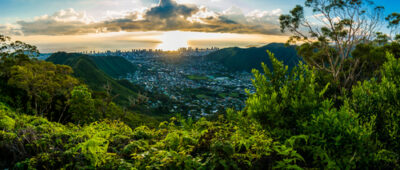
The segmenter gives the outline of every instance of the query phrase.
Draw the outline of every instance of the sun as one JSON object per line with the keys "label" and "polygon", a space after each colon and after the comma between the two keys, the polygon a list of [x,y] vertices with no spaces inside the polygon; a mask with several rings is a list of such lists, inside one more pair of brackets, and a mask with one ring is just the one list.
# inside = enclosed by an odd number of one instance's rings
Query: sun
{"label": "sun", "polygon": [[160,49],[167,51],[172,51],[177,50],[184,47],[184,48],[188,47],[188,42],[192,37],[189,32],[173,31],[169,31],[171,32],[164,32],[162,36],[160,37],[160,41],[163,42],[159,44],[157,48]]}
{"label": "sun", "polygon": [[198,32],[194,32],[174,31],[170,31],[166,32],[162,32],[164,33],[157,39],[163,43],[159,44],[157,48],[160,49],[168,51],[174,51],[180,49],[178,48],[194,47],[190,42],[194,40],[213,40],[230,39],[234,38],[233,34],[214,33]]}

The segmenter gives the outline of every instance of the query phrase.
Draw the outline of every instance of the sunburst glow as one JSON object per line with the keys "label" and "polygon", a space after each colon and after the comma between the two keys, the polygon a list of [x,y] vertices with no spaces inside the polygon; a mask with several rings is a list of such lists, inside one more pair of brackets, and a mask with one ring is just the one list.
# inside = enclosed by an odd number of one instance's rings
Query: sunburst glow
{"label": "sunburst glow", "polygon": [[168,50],[176,50],[183,47],[188,47],[188,41],[190,40],[191,36],[189,33],[185,32],[176,31],[172,31],[170,32],[166,32],[158,39],[162,42],[158,45],[157,49]]}
{"label": "sunburst glow", "polygon": [[215,46],[237,46],[241,47],[261,45],[272,42],[284,42],[287,38],[287,36],[259,35],[261,34],[243,34],[221,33],[215,33],[193,32],[172,31],[168,32],[164,32],[162,35],[153,37],[161,42],[156,48],[169,51],[176,50],[180,48],[192,47],[196,47],[203,48]]}

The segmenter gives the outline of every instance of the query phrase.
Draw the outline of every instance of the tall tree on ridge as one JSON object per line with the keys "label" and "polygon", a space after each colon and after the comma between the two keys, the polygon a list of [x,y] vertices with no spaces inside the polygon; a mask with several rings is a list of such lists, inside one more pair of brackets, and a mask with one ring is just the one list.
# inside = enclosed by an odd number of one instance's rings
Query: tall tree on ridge
{"label": "tall tree on ridge", "polygon": [[340,90],[351,87],[357,79],[359,74],[357,71],[362,65],[359,59],[351,57],[351,52],[358,44],[367,43],[374,39],[375,34],[379,28],[380,24],[383,20],[383,7],[377,6],[370,0],[305,0],[305,7],[310,8],[314,14],[311,18],[305,16],[303,6],[298,5],[287,15],[280,15],[281,32],[290,31],[292,35],[287,43],[305,42],[298,48],[298,52],[308,64],[329,74]]}

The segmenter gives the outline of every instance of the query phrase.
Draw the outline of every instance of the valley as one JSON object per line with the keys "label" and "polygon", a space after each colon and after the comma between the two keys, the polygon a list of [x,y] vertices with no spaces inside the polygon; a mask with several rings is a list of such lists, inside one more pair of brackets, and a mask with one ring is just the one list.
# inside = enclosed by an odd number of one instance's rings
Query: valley
{"label": "valley", "polygon": [[[289,65],[289,68],[295,67],[300,59],[296,54],[294,47],[287,47],[282,44],[273,43],[259,48],[254,47],[245,49],[237,48],[220,49],[216,48],[199,49],[187,48],[182,48],[176,51],[148,50],[141,50],[137,49],[129,51],[119,51],[121,50],[101,52],[91,51],[81,53],[96,59],[121,57],[133,64],[129,67],[136,67],[130,71],[126,64],[119,66],[117,64],[125,62],[107,63],[112,68],[119,67],[124,68],[123,74],[113,77],[122,80],[127,80],[134,84],[144,89],[140,93],[147,97],[151,94],[166,96],[161,98],[149,97],[147,101],[146,106],[150,109],[166,112],[161,114],[179,114],[197,119],[201,117],[213,116],[219,113],[223,113],[229,108],[239,111],[245,107],[245,101],[248,96],[246,92],[253,93],[255,90],[252,84],[252,77],[251,68],[261,68],[261,62],[265,62],[268,67],[272,68],[270,59],[265,51],[270,50],[278,52],[280,54],[278,59]],[[117,75],[114,70],[113,75]]]}
{"label": "valley", "polygon": [[[205,56],[214,51],[213,49],[207,49],[194,51],[182,50],[178,53],[173,54],[165,52],[145,50],[129,52],[114,52],[91,54],[97,56],[120,56],[126,59],[136,66],[137,70],[118,77],[118,79],[128,80],[134,84],[143,87],[147,93],[156,93],[164,95],[168,97],[171,103],[168,108],[169,113],[178,113],[189,117],[198,118],[206,116],[211,116],[217,113],[223,113],[226,109],[231,108],[235,110],[240,110],[244,108],[245,104],[246,94],[245,90],[254,91],[251,80],[252,74],[245,71],[240,71],[234,72],[230,71],[223,65],[217,62],[209,60],[204,60]],[[148,102],[148,106],[154,109],[162,106],[166,106],[166,102],[158,99],[150,98]]]}

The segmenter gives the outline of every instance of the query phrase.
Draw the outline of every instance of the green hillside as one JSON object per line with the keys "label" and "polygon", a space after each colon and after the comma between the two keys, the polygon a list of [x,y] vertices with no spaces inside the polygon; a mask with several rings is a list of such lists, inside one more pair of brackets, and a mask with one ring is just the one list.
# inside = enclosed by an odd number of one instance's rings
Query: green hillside
{"label": "green hillside", "polygon": [[70,53],[68,54],[63,52],[59,52],[54,54],[47,59],[47,60],[57,64],[61,64],[70,65],[72,60],[70,59],[75,59],[84,56],[92,61],[96,66],[96,67],[104,72],[108,75],[114,78],[118,78],[120,76],[126,75],[127,73],[131,73],[135,71],[136,71],[136,66],[135,66],[124,58],[117,56],[92,56],[74,53]]}
{"label": "green hillside", "polygon": [[135,71],[136,71],[136,66],[135,66],[131,63],[125,59],[121,57],[115,56],[89,56],[96,64],[98,68],[114,78],[118,78],[119,76],[123,76],[127,74],[127,73],[131,73]]}
{"label": "green hillside", "polygon": [[257,47],[249,48],[244,49],[236,47],[222,49],[212,53],[207,56],[206,55],[206,59],[216,61],[222,64],[226,67],[231,71],[246,71],[250,72],[254,68],[261,69],[260,63],[263,62],[270,68],[272,68],[271,62],[267,53],[266,54],[266,50],[268,50],[275,54],[277,59],[292,68],[297,65],[301,58],[297,54],[295,46],[291,46],[287,47],[283,44],[279,43],[272,43],[263,47],[255,48]]}
{"label": "green hillside", "polygon": [[[123,73],[114,68],[119,67],[112,64],[117,61],[121,61],[125,59],[118,57],[112,57],[113,59],[108,58],[110,57],[93,57],[85,55],[80,54],[68,53],[55,53],[46,60],[58,64],[67,65],[72,67],[74,71],[74,76],[80,79],[92,89],[95,91],[103,91],[105,90],[104,86],[108,83],[112,86],[112,95],[118,95],[116,102],[123,105],[126,105],[130,96],[135,97],[137,96],[137,92],[142,90],[139,86],[135,86],[132,84],[125,83],[123,84],[109,76],[106,72]],[[120,64],[125,66],[126,70],[124,71],[128,71],[126,66],[129,64]],[[115,61],[111,63],[107,63],[107,61]],[[103,63],[100,66],[96,63]]]}

